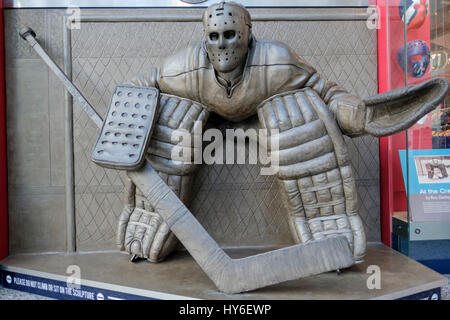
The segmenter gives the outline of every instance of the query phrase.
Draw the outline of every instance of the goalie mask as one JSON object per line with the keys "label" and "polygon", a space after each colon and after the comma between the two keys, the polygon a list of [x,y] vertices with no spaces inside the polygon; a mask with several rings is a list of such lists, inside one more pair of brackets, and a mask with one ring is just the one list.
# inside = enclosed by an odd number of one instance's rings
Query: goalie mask
{"label": "goalie mask", "polygon": [[[421,40],[415,40],[408,42],[406,47],[407,53],[407,65],[406,69],[408,74],[416,78],[420,78],[425,74],[430,62],[430,50],[426,42]],[[399,49],[397,55],[397,59],[399,64],[403,71],[405,70],[404,49],[403,47]]]}
{"label": "goalie mask", "polygon": [[245,62],[249,44],[251,32],[251,20],[249,12],[242,6],[233,2],[221,2],[207,8],[203,14],[203,23],[205,35],[205,40],[206,48],[210,62],[213,64],[215,70],[224,73],[232,71]]}

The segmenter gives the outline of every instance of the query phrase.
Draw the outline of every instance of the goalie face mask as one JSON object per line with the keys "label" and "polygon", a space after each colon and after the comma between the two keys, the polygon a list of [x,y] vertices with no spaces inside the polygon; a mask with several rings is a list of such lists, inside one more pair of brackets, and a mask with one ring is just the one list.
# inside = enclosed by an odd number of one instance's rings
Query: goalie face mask
{"label": "goalie face mask", "polygon": [[[414,40],[407,43],[406,48],[407,59],[406,64],[407,62],[406,70],[409,75],[416,78],[419,78],[425,75],[426,72],[430,63],[430,51],[428,46],[426,42],[421,40]],[[405,64],[404,49],[403,47],[399,49],[397,56],[398,62],[403,71],[405,71]]]}
{"label": "goalie face mask", "polygon": [[249,12],[243,7],[235,3],[231,2],[227,3],[224,2],[208,7],[203,14],[203,24],[205,35],[205,44],[209,59],[216,71],[224,73],[231,72],[245,62],[249,45],[251,33],[251,20]]}

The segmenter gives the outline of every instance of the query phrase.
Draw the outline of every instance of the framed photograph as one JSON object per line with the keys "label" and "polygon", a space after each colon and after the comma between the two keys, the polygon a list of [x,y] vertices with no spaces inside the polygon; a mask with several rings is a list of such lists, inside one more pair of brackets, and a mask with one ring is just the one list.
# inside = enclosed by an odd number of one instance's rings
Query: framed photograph
{"label": "framed photograph", "polygon": [[414,222],[437,221],[450,221],[450,149],[429,149],[427,150],[399,150],[401,164],[405,188],[409,196],[411,218]]}

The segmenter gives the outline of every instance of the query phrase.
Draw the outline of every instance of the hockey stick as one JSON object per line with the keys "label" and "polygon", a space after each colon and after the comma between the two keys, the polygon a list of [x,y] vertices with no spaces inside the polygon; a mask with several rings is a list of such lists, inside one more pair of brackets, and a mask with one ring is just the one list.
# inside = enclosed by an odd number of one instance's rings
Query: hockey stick
{"label": "hockey stick", "polygon": [[[334,270],[345,268],[354,264],[353,256],[345,236],[337,236],[288,247],[240,259],[232,259],[224,252],[171,189],[166,185],[147,160],[141,169],[126,172],[128,175],[170,227],[172,231],[204,271],[220,290],[227,293],[237,293],[251,290],[286,281]],[[75,86],[49,56],[35,39],[36,35],[30,28],[26,28],[20,32],[21,37],[27,41],[62,82],[70,93],[79,101],[83,109],[99,128],[103,125],[103,121]]]}

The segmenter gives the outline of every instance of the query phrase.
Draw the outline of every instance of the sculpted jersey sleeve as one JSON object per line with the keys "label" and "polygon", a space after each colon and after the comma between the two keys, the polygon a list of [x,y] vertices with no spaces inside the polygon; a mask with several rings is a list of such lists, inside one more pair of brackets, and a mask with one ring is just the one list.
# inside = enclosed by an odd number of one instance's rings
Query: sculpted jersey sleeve
{"label": "sculpted jersey sleeve", "polygon": [[158,83],[160,75],[160,68],[152,67],[147,70],[131,80],[131,83],[134,85],[144,87],[154,87],[159,89],[159,85]]}
{"label": "sculpted jersey sleeve", "polygon": [[318,73],[313,73],[310,77],[304,87],[310,87],[317,93],[327,105],[330,110],[334,115],[340,127],[344,134],[354,137],[365,134],[366,112],[366,107],[360,98],[347,92],[347,90],[333,82],[328,81]]}
{"label": "sculpted jersey sleeve", "polygon": [[325,103],[334,115],[343,133],[352,136],[363,134],[365,121],[365,107],[361,100],[357,97],[347,92],[347,90],[333,82],[329,81],[321,75],[310,65],[296,55],[294,51],[285,44],[274,41],[266,41],[260,40],[261,45],[259,51],[260,58],[255,60],[259,62],[253,66],[266,67],[262,78],[270,84],[267,87],[269,97],[281,93],[308,87],[315,91]]}

